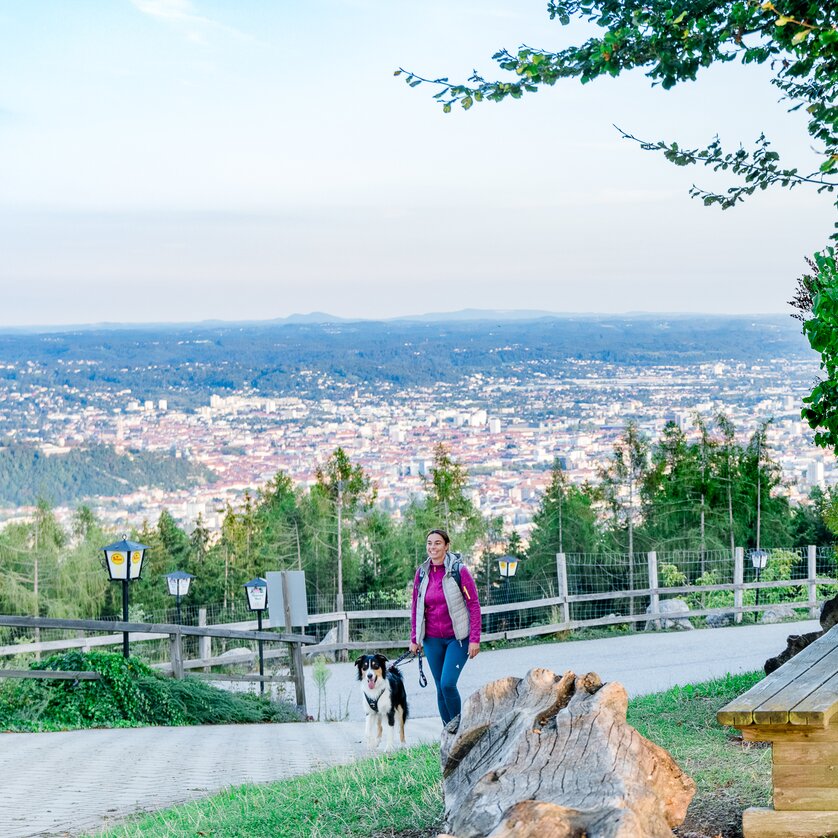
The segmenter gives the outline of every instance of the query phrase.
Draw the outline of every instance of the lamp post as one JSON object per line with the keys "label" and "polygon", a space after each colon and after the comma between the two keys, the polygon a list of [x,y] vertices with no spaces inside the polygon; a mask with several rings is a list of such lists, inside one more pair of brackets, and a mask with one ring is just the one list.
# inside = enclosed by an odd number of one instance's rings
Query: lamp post
{"label": "lamp post", "polygon": [[[247,597],[249,609],[257,613],[257,621],[258,631],[262,632],[262,616],[263,612],[267,607],[267,583],[265,579],[258,577],[251,580],[244,585]],[[259,669],[260,677],[264,679],[264,663],[263,642],[260,638],[258,641],[259,661]],[[264,681],[260,679],[260,693],[264,694]]]}
{"label": "lamp post", "polygon": [[177,570],[166,575],[168,589],[168,593],[176,597],[176,604],[177,624],[181,625],[181,597],[187,595],[189,591],[191,581],[195,576],[186,572]]}
{"label": "lamp post", "polygon": [[498,558],[498,566],[500,574],[504,579],[505,604],[509,605],[509,582],[510,578],[515,576],[520,559],[515,556],[508,555]]}
{"label": "lamp post", "polygon": [[[750,551],[750,556],[756,575],[756,582],[759,583],[761,570],[762,570],[767,566],[768,555],[767,551],[758,548]],[[759,602],[760,588],[756,589],[755,605],[758,606]],[[755,623],[757,619],[757,614],[755,611]]]}
{"label": "lamp post", "polygon": [[[146,550],[149,546],[130,541],[124,536],[121,541],[109,545],[103,548],[106,567],[111,581],[122,581],[123,622],[128,622],[129,583],[140,578]],[[129,657],[129,632],[123,631],[123,654],[125,658]]]}

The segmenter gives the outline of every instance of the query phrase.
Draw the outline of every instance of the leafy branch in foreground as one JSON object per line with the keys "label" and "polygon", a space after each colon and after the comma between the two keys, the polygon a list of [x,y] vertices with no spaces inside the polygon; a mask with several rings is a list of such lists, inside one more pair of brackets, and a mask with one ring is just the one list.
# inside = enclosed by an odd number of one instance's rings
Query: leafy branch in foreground
{"label": "leafy branch in foreground", "polygon": [[477,102],[516,99],[567,78],[578,78],[583,84],[602,76],[616,76],[626,70],[643,68],[653,84],[668,89],[679,83],[694,80],[702,68],[738,60],[744,64],[769,64],[774,73],[773,80],[792,110],[805,109],[809,116],[808,131],[822,160],[817,171],[802,176],[796,168],[780,169],[778,154],[768,148],[768,141],[761,135],[752,153],[741,149],[725,154],[717,138],[706,149],[685,153],[675,144],[638,142],[646,149],[662,151],[675,163],[701,162],[742,176],[746,184],[718,194],[693,187],[691,195],[726,209],[757,190],[776,184],[790,187],[806,182],[831,191],[837,184],[823,180],[838,167],[838,2],[729,0],[725,2],[689,2],[685,0],[552,0],[547,4],[550,17],[567,26],[576,17],[604,30],[603,34],[557,52],[523,45],[514,53],[503,49],[492,56],[500,68],[513,74],[509,80],[488,80],[475,70],[466,83],[452,84],[447,77],[430,79],[401,68],[396,71],[412,87],[427,83],[439,88],[434,97],[448,113],[456,103],[467,110]]}

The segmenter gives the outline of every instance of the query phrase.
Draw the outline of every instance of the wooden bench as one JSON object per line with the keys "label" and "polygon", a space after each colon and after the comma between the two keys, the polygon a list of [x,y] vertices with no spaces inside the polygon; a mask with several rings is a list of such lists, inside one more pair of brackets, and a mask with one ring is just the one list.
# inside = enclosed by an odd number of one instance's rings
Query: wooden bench
{"label": "wooden bench", "polygon": [[749,808],[743,814],[743,833],[746,838],[820,838],[838,834],[838,625],[826,633],[748,691],[718,711],[717,718],[720,723],[741,729],[744,740],[754,742],[771,742],[772,748],[773,808]]}

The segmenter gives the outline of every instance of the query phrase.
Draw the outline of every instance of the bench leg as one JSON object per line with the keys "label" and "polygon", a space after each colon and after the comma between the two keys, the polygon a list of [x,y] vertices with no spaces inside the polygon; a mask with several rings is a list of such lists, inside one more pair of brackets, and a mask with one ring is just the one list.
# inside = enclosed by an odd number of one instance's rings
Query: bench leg
{"label": "bench leg", "polygon": [[838,811],[776,811],[771,808],[759,808],[753,807],[745,810],[743,814],[743,838],[822,838],[822,836],[838,835]]}

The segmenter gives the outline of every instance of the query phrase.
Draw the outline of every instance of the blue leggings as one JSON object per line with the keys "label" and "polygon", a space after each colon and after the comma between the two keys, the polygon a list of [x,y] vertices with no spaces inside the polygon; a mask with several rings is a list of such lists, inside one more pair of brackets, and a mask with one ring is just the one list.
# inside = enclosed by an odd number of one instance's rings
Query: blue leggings
{"label": "blue leggings", "polygon": [[468,640],[458,640],[454,638],[437,638],[425,637],[423,643],[424,651],[436,684],[439,713],[445,725],[453,719],[461,713],[461,700],[457,687],[457,681],[468,658]]}

